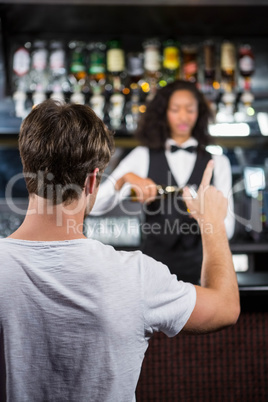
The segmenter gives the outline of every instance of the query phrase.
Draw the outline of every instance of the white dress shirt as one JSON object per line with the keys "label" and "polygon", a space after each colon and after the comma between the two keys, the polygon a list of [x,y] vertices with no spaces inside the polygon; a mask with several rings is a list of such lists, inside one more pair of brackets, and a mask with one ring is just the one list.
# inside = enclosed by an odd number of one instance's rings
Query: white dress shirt
{"label": "white dress shirt", "polygon": [[[149,163],[149,149],[143,146],[139,146],[135,148],[125,157],[108,177],[104,177],[104,181],[100,186],[96,201],[91,214],[94,215],[101,215],[111,210],[124,199],[129,196],[130,184],[126,183],[120,191],[116,191],[114,187],[117,180],[127,173],[131,172],[143,178],[148,177]],[[228,200],[228,211],[225,223],[227,235],[229,239],[233,236],[235,223],[233,202],[232,189],[232,177],[231,166],[228,158],[224,155],[212,155],[214,162],[214,184],[217,189],[221,191]],[[191,153],[187,151],[181,150],[171,153],[170,148],[170,144],[176,144],[174,140],[168,139],[166,142],[166,149],[165,154],[171,171],[179,187],[185,186],[191,175],[196,161],[196,153]],[[198,142],[192,137],[180,146],[184,148],[190,146],[197,146]]]}

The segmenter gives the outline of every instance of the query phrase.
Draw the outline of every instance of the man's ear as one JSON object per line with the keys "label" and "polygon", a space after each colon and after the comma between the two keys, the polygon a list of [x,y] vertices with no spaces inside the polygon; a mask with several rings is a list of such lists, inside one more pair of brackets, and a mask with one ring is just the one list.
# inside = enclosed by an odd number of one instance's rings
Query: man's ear
{"label": "man's ear", "polygon": [[93,172],[88,175],[85,182],[85,190],[86,196],[93,193],[97,183],[97,175],[99,171],[98,167],[97,169],[96,167]]}

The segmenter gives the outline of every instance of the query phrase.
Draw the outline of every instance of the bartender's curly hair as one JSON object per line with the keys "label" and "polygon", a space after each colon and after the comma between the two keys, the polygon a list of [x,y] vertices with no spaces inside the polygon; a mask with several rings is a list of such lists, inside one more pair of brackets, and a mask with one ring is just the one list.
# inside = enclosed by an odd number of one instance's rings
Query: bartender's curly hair
{"label": "bartender's curly hair", "polygon": [[213,120],[213,114],[208,102],[202,92],[198,90],[197,85],[189,81],[181,80],[177,80],[158,90],[156,94],[148,105],[145,113],[141,117],[135,135],[141,144],[152,149],[164,149],[165,145],[166,139],[170,137],[170,132],[166,116],[169,100],[171,96],[175,91],[182,90],[188,90],[194,95],[198,102],[198,107],[199,111],[197,120],[195,126],[192,131],[192,137],[196,138],[199,144],[199,147],[203,148],[213,142],[208,132],[208,124],[210,119]]}

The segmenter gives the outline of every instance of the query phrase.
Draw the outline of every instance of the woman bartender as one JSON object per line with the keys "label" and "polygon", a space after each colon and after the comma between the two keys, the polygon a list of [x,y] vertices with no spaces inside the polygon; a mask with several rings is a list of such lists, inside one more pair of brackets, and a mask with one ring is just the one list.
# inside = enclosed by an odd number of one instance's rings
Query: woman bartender
{"label": "woman bartender", "polygon": [[208,123],[212,113],[202,93],[189,81],[177,80],[158,91],[142,117],[136,134],[142,145],[137,147],[128,154],[101,186],[93,211],[93,215],[100,214],[106,211],[108,206],[114,205],[129,193],[129,188],[134,188],[139,201],[143,203],[146,225],[146,234],[142,247],[142,251],[167,265],[172,273],[176,274],[179,279],[195,283],[199,283],[202,259],[202,248],[200,232],[196,222],[185,210],[183,203],[175,197],[157,200],[157,184],[182,187],[186,185],[199,186],[207,162],[213,157],[214,167],[213,186],[222,191],[229,201],[229,212],[225,220],[227,234],[230,239],[234,231],[233,200],[229,193],[232,186],[231,168],[228,158],[223,155],[212,155],[205,150],[210,141],[208,130]]}

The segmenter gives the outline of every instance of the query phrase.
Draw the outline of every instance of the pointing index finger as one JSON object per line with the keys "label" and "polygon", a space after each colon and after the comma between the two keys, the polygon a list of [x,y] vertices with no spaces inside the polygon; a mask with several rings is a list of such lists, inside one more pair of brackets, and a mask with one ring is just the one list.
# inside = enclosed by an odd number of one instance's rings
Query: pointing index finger
{"label": "pointing index finger", "polygon": [[210,185],[211,180],[214,167],[214,161],[211,159],[208,163],[205,170],[203,174],[202,180],[200,186],[202,186],[204,188]]}

